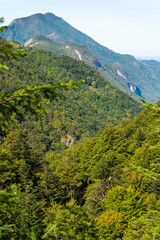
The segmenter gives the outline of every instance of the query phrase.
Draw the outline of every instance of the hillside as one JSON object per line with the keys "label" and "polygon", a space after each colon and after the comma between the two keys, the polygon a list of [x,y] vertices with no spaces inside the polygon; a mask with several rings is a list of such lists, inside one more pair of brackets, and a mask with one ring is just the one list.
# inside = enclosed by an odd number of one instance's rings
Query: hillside
{"label": "hillside", "polygon": [[156,71],[153,66],[146,64],[142,61],[137,61],[133,56],[129,55],[125,55],[116,53],[105,47],[99,44],[95,41],[86,35],[74,28],[62,19],[58,17],[51,13],[44,14],[36,14],[29,17],[17,19],[12,22],[8,27],[8,29],[1,36],[7,39],[17,41],[23,44],[36,35],[41,35],[53,40],[58,43],[67,44],[76,44],[87,47],[96,57],[100,63],[102,65],[108,69],[107,71],[111,71],[111,77],[105,76],[113,85],[133,96],[134,92],[135,97],[140,96],[144,98],[148,101],[152,101],[157,102],[159,99],[160,86],[159,82],[160,76],[158,70],[160,66],[160,62],[156,62]]}
{"label": "hillside", "polygon": [[82,61],[78,61],[66,56],[56,56],[52,53],[44,50],[32,49],[28,49],[28,59],[22,59],[14,63],[9,63],[10,71],[0,70],[1,94],[13,92],[18,87],[23,87],[26,85],[42,85],[48,82],[55,83],[72,80],[76,81],[84,79],[85,83],[80,85],[77,91],[73,91],[65,92],[66,99],[56,102],[55,105],[49,105],[47,108],[48,115],[42,115],[42,118],[37,122],[26,115],[27,120],[21,123],[22,128],[25,128],[29,135],[30,135],[31,141],[39,141],[39,147],[45,151],[52,149],[58,151],[69,146],[82,138],[89,136],[94,136],[99,131],[103,129],[107,123],[111,122],[117,125],[128,114],[131,118],[135,117],[140,112],[139,105],[131,98],[126,94],[115,88],[100,75],[99,72],[86,65]]}
{"label": "hillside", "polygon": [[[63,199],[63,203],[70,200],[71,198],[75,199],[78,204],[83,205],[90,215],[96,219],[99,225],[97,229],[98,235],[97,239],[146,239],[144,238],[136,238],[136,236],[146,236],[149,231],[152,237],[151,228],[147,229],[146,222],[152,222],[155,227],[153,218],[151,216],[158,214],[160,210],[157,204],[159,201],[159,148],[159,133],[157,132],[159,128],[159,105],[157,105],[155,112],[151,110],[146,110],[139,114],[135,120],[125,119],[116,127],[111,124],[102,132],[95,137],[82,141],[57,155],[51,152],[47,154],[47,158],[50,163],[50,166],[53,172],[58,178],[62,187],[65,191]],[[159,226],[155,235],[160,237]]]}

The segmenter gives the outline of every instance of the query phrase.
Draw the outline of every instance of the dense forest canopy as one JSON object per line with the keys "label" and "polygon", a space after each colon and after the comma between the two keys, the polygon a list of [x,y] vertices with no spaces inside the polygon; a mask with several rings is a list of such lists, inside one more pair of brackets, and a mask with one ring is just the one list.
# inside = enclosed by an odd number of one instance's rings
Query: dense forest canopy
{"label": "dense forest canopy", "polygon": [[[41,239],[78,239],[82,240],[97,239],[122,239],[126,240],[145,239],[160,239],[160,177],[159,173],[160,139],[159,133],[160,123],[159,119],[160,109],[160,103],[154,104],[147,104],[145,109],[140,112],[139,105],[134,100],[111,85],[95,70],[81,62],[65,56],[56,56],[52,53],[43,50],[29,49],[27,58],[18,59],[14,62],[3,58],[1,64],[6,67],[0,69],[0,78],[1,84],[0,95],[3,108],[0,108],[1,114],[1,127],[5,120],[9,122],[8,128],[1,129],[0,142],[0,238],[4,240]],[[40,113],[40,118],[36,119],[26,102],[26,98],[29,94],[30,105],[36,100],[43,100],[43,96],[49,100],[54,100],[62,95],[66,97],[50,103],[45,102],[43,106],[47,114]],[[76,91],[71,88],[81,79],[85,80]],[[15,127],[7,117],[7,112],[16,125]],[[18,51],[19,46],[11,45]],[[39,105],[33,105],[35,111]],[[74,80],[67,85],[67,80]],[[57,93],[58,85],[61,91]],[[56,92],[52,89],[56,85]],[[23,91],[16,88],[23,87]],[[50,95],[44,96],[47,91]],[[11,103],[8,108],[7,102]]]}
{"label": "dense forest canopy", "polygon": [[69,142],[73,143],[82,138],[88,136],[94,136],[98,131],[103,130],[106,124],[110,122],[117,124],[121,121],[123,117],[129,116],[133,118],[141,111],[140,104],[136,102],[126,94],[122,92],[114,87],[100,75],[97,71],[80,61],[75,60],[69,57],[61,56],[56,56],[52,53],[47,51],[34,49],[27,49],[28,56],[22,60],[22,58],[14,62],[8,62],[6,63],[10,70],[11,71],[0,70],[1,88],[1,94],[12,93],[17,89],[17,86],[24,87],[28,85],[32,86],[33,84],[38,87],[47,83],[61,87],[72,80],[75,84],[83,79],[84,83],[81,84],[76,91],[71,90],[60,92],[66,97],[61,100],[45,106],[48,113],[46,116],[42,114],[40,119],[38,122],[31,119],[30,115],[26,115],[26,121],[21,121],[21,127],[27,131],[31,136],[34,132],[34,139],[38,139],[46,150],[50,149],[58,151],[61,149],[68,147]]}

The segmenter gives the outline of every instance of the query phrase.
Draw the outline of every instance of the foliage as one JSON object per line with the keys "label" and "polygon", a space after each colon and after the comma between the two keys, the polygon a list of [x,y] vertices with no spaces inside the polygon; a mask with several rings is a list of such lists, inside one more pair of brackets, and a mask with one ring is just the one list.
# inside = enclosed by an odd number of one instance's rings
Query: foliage
{"label": "foliage", "polygon": [[83,140],[66,150],[58,154],[54,152],[48,152],[45,159],[43,152],[37,152],[37,150],[30,146],[28,136],[21,132],[10,132],[6,137],[2,139],[1,148],[1,156],[3,171],[1,174],[1,194],[2,198],[1,209],[1,238],[5,239],[9,238],[18,239],[17,236],[22,239],[124,239],[146,239],[150,236],[158,239],[159,235],[158,221],[159,207],[159,183],[158,179],[153,178],[139,170],[140,167],[152,172],[152,166],[156,162],[159,155],[159,134],[156,130],[159,126],[159,112],[149,109],[142,112],[135,120],[125,119],[117,126],[110,124],[104,131],[99,133],[96,137]]}
{"label": "foliage", "polygon": [[[86,65],[82,62],[74,60],[68,57],[58,57],[51,53],[43,50],[29,49],[28,52],[28,59],[18,60],[12,63],[8,62],[4,63],[9,66],[10,71],[5,71],[1,69],[0,73],[1,87],[1,95],[12,94],[17,90],[16,86],[26,87],[26,85],[38,87],[45,85],[48,91],[55,94],[55,90],[50,90],[50,87],[55,86],[57,95],[65,95],[65,98],[61,99],[61,101],[55,101],[54,104],[47,104],[47,102],[43,105],[48,115],[45,115],[40,112],[40,117],[38,121],[29,115],[25,109],[21,112],[25,117],[26,121],[24,122],[21,117],[17,118],[20,120],[22,128],[26,130],[30,136],[31,142],[36,140],[43,147],[39,147],[47,152],[50,149],[58,151],[66,148],[80,139],[86,136],[94,136],[97,132],[105,127],[106,123],[112,122],[117,125],[125,115],[130,112],[132,118],[140,112],[139,105],[127,95],[121,92],[112,86],[95,70]],[[71,78],[75,86],[82,79],[84,79],[85,83],[81,84],[76,91],[72,91],[72,87],[69,82]],[[40,102],[34,98],[34,102],[36,103],[36,108],[40,106]],[[95,82],[95,87],[91,86],[93,81]],[[68,88],[68,91],[62,90]],[[39,96],[43,94],[39,92]],[[15,106],[15,102],[11,105]],[[19,95],[21,90],[20,89],[18,93]],[[50,84],[46,85],[48,81]],[[33,108],[35,108],[32,103]]]}
{"label": "foliage", "polygon": [[48,213],[46,219],[48,223],[48,227],[46,230],[46,232],[42,238],[43,239],[80,239],[84,240],[91,239],[96,239],[96,233],[94,229],[94,221],[90,218],[89,218],[87,214],[80,206],[75,206],[74,201],[70,201],[65,207],[53,203],[49,209],[48,208]]}
{"label": "foliage", "polygon": [[143,240],[155,239],[155,240],[160,238],[160,215],[158,211],[149,211],[147,214],[143,215],[139,218],[137,219],[133,219],[130,223],[127,230],[124,235],[123,239],[126,240],[134,240],[138,239]]}
{"label": "foliage", "polygon": [[[26,52],[25,49],[23,49],[17,50],[13,49],[13,43],[11,42],[7,42],[0,38],[1,43],[0,46],[0,57],[1,59],[6,58],[4,59],[12,60],[12,61],[18,58],[18,57],[22,57],[26,56]],[[8,67],[0,62],[0,68],[4,68],[4,69],[8,70]],[[0,27],[0,33],[4,31],[7,27]],[[4,21],[4,19],[2,18],[0,18],[0,23],[3,23]]]}
{"label": "foliage", "polygon": [[[41,114],[44,112],[43,101],[46,100],[48,104],[48,102],[52,102],[58,99],[59,98],[63,98],[64,96],[59,92],[55,90],[61,89],[65,89],[66,90],[71,87],[74,88],[76,84],[71,81],[69,83],[65,83],[54,85],[49,83],[43,86],[34,87],[32,86],[26,86],[26,87],[16,91],[12,94],[8,94],[2,95],[0,97],[0,110],[2,117],[1,122],[1,126],[3,126],[7,127],[7,126],[12,120],[13,115],[23,118],[25,116],[22,112],[22,107],[25,111],[27,109],[29,113],[33,115],[38,116],[38,113]],[[81,82],[77,82],[76,85],[77,85]]]}
{"label": "foliage", "polygon": [[[45,100],[48,102],[64,97],[61,92],[56,92],[57,89],[64,89],[66,90],[71,87],[72,88],[77,88],[74,86],[79,85],[80,82],[73,83],[73,81],[68,82],[70,83],[63,83],[55,85],[49,83],[43,86],[27,86],[24,88],[18,90],[13,93],[5,94],[1,94],[0,99],[0,112],[2,120],[0,121],[0,125],[5,127],[6,128],[8,124],[12,121],[12,117],[14,113],[16,115],[19,117],[23,117],[24,115],[22,112],[22,108],[24,108],[24,110],[28,110],[32,115],[37,115],[38,111],[42,113],[42,109],[44,111],[42,108],[42,101]],[[15,46],[12,42],[8,42],[3,39],[0,36],[0,57],[3,61],[3,59],[12,61],[18,58],[19,56],[23,57],[27,55],[25,49],[21,49],[15,50]],[[9,70],[9,68],[4,64],[0,63],[0,68],[4,68],[5,70]],[[1,26],[0,31],[1,32],[3,32],[5,28]],[[0,22],[3,22],[3,18],[0,18]]]}
{"label": "foliage", "polygon": [[[97,239],[122,239],[129,225],[134,219],[138,219],[148,213],[150,210],[159,212],[159,191],[160,183],[153,173],[155,171],[159,174],[157,166],[159,157],[159,133],[157,130],[159,127],[159,112],[153,108],[143,111],[135,120],[125,119],[116,127],[112,125],[108,125],[106,129],[95,137],[82,141],[57,155],[48,154],[51,168],[59,179],[61,185],[66,193],[66,197],[63,201],[67,201],[72,198],[85,207],[90,215],[97,220],[96,230],[98,235]],[[159,103],[154,107],[158,108]]]}
{"label": "foliage", "polygon": [[1,201],[0,199],[1,206],[1,210],[0,214],[1,218],[0,223],[0,239],[11,239],[15,240],[20,239],[40,239],[44,232],[45,224],[43,223],[44,215],[43,207],[44,205],[42,201],[38,201],[36,197],[34,189],[31,189],[31,186],[28,185],[25,190],[26,191],[21,192],[16,185],[11,185],[11,189],[7,190],[1,190]]}
{"label": "foliage", "polygon": [[98,227],[100,239],[117,239],[117,238],[121,239],[125,230],[127,229],[128,222],[133,220],[131,219],[133,218],[137,218],[146,213],[153,203],[154,202],[150,203],[151,198],[153,202],[153,196],[141,195],[141,193],[137,191],[136,191],[130,186],[127,188],[119,186],[116,186],[111,189],[103,200],[104,212],[98,219]]}
{"label": "foliage", "polygon": [[[64,56],[58,57],[51,53],[43,50],[28,49],[28,59],[22,59],[12,62],[4,60],[2,64],[9,66],[9,72],[1,67],[1,98],[0,105],[2,110],[1,117],[9,123],[12,116],[19,126],[19,130],[11,126],[8,132],[1,132],[0,153],[0,239],[20,239],[82,239],[86,240],[93,239],[159,239],[160,188],[159,173],[159,123],[159,109],[160,103],[154,104],[147,104],[146,109],[141,112],[134,120],[130,119],[130,113],[137,114],[138,105],[130,98],[112,86],[100,76],[98,72],[83,63]],[[63,90],[69,89],[65,94],[68,99],[62,98],[60,102],[55,100],[55,104],[39,103],[40,100],[61,98],[64,94]],[[86,82],[80,86],[77,91],[71,91],[73,81],[66,83],[69,78],[76,82],[74,86],[83,78]],[[44,107],[48,115],[40,114]],[[30,87],[33,79],[36,87]],[[38,121],[33,115],[40,115]],[[102,130],[95,136],[91,137],[100,129]],[[16,90],[17,86],[22,86],[21,90]],[[109,123],[103,131],[105,123]],[[121,121],[123,116],[127,117]],[[21,118],[25,115],[25,120]]]}

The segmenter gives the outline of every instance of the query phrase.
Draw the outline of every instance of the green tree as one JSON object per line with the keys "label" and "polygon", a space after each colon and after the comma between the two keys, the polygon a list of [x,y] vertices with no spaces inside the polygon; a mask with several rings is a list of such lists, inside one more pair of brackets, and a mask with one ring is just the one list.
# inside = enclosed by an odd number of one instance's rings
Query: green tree
{"label": "green tree", "polygon": [[136,219],[132,219],[132,220],[129,224],[127,231],[124,234],[123,240],[149,240],[151,239],[156,240],[160,239],[160,213],[157,211],[150,211],[146,214],[141,216],[140,218]]}
{"label": "green tree", "polygon": [[150,195],[144,194],[143,195],[138,191],[137,191],[130,186],[127,188],[119,186],[116,186],[109,190],[106,196],[103,200],[103,207],[105,211],[103,213],[98,219],[98,223],[97,227],[99,232],[99,235],[100,239],[115,239],[122,238],[124,233],[127,228],[129,222],[134,218],[138,218],[142,215],[146,213],[150,209],[154,209],[159,208],[158,205],[157,201],[154,194]]}
{"label": "green tree", "polygon": [[[12,61],[18,58],[18,57],[22,57],[26,56],[26,52],[25,49],[15,50],[13,47],[14,44],[12,42],[8,42],[4,40],[0,37],[0,57],[2,60],[5,59],[12,60]],[[7,70],[9,69],[6,65],[0,62],[0,68],[3,68]],[[8,27],[2,26],[4,27],[0,27],[0,33],[4,31],[3,30],[7,28]],[[4,21],[4,19],[2,18],[0,18],[0,23],[3,23]]]}
{"label": "green tree", "polygon": [[65,207],[57,204],[53,203],[51,207],[48,209],[46,219],[45,219],[48,224],[46,231],[46,232],[42,238],[43,239],[57,239],[70,240],[68,239],[83,240],[92,240],[97,239],[96,237],[96,233],[94,229],[95,223],[93,222],[95,221],[90,218],[82,207],[76,205],[72,199]]}

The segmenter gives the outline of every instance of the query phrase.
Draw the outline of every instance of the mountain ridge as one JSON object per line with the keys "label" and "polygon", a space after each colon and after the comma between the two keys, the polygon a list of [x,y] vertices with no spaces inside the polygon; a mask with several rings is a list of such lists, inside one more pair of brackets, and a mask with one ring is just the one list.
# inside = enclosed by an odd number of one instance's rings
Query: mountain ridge
{"label": "mountain ridge", "polygon": [[[34,37],[28,40],[24,45],[26,47],[34,47],[47,50],[53,52],[57,55],[64,55],[69,56],[75,59],[83,61],[90,66],[95,69],[98,70],[105,79],[108,80],[110,79],[110,82],[121,90],[127,93],[129,95],[135,99],[136,100],[138,99],[135,95],[136,93],[138,97],[142,97],[140,89],[132,82],[130,80],[129,83],[127,79],[118,69],[117,72],[117,76],[108,68],[104,66],[101,62],[96,56],[96,55],[92,53],[90,49],[87,47],[76,44],[71,43],[69,44],[64,44],[58,43],[53,40],[47,38],[43,36],[34,36]],[[124,91],[124,86],[127,85],[128,89]],[[131,90],[131,92],[128,91]],[[117,84],[116,82],[117,79]]]}

